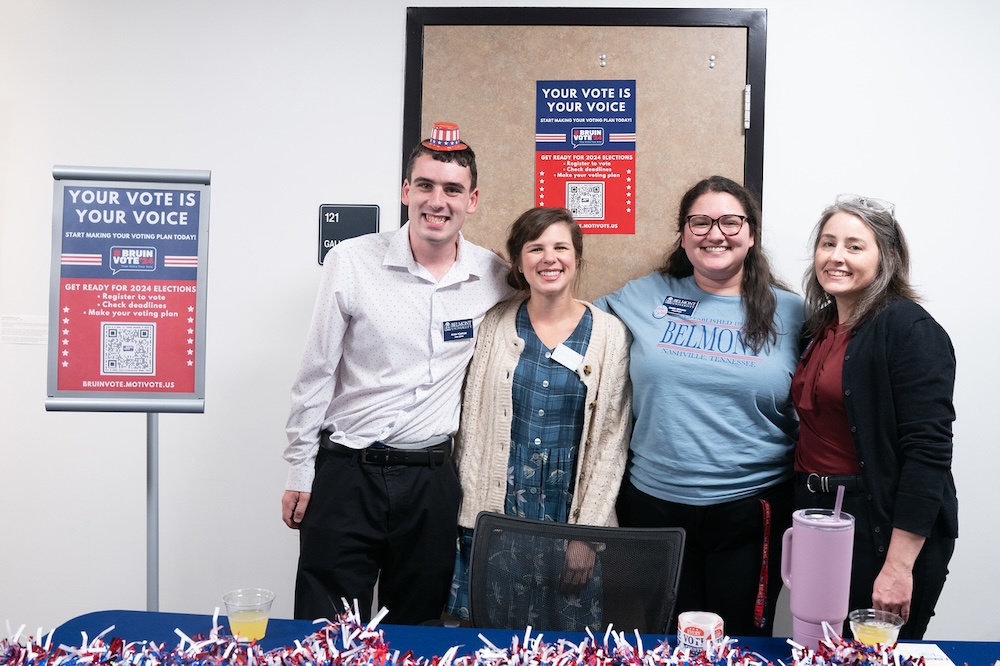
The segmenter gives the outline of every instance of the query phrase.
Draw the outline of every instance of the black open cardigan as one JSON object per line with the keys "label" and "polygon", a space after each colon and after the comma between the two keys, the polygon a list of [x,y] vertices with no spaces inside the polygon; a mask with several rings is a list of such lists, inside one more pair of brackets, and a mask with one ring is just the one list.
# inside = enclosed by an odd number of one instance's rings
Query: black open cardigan
{"label": "black open cardigan", "polygon": [[849,423],[867,493],[877,551],[884,556],[894,527],[927,537],[934,535],[954,538],[958,536],[958,500],[952,471],[952,423],[955,418],[953,395],[956,367],[954,348],[947,333],[919,304],[906,299],[897,299],[855,329],[846,351],[843,369],[843,394]]}

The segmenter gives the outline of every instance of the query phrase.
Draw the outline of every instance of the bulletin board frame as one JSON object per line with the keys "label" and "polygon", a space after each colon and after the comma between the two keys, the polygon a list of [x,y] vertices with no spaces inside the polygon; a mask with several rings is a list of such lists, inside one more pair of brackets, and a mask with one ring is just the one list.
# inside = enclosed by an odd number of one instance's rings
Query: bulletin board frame
{"label": "bulletin board frame", "polygon": [[[766,9],[462,8],[408,8],[402,157],[403,179],[410,149],[429,134],[434,121],[456,122],[462,129],[461,137],[476,149],[480,191],[477,210],[462,228],[466,239],[483,247],[504,248],[510,223],[532,206],[567,206],[586,235],[584,258],[575,291],[576,297],[592,300],[660,267],[678,239],[678,206],[684,191],[703,178],[718,174],[742,183],[759,198],[763,195],[764,81],[766,60]],[[629,100],[603,118],[590,107],[588,93],[616,102]],[[580,104],[558,105],[566,96],[584,101]]]}

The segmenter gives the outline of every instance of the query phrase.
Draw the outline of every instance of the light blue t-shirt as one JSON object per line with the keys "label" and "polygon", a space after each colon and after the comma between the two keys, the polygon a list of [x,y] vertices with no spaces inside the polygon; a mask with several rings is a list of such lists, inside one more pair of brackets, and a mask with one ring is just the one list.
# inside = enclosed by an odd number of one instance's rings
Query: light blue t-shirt
{"label": "light blue t-shirt", "polygon": [[755,354],[744,342],[742,331],[744,316],[740,296],[719,296],[699,289],[692,276],[678,279],[655,272],[630,282],[616,292],[595,301],[596,305],[618,316],[631,331],[630,372],[633,388],[634,425],[628,474],[634,486],[647,494],[668,501],[692,505],[716,504],[746,497],[792,476],[793,448],[799,426],[790,395],[790,383],[798,358],[798,342],[804,311],[801,297],[776,288],[777,306],[775,317],[779,340]]}

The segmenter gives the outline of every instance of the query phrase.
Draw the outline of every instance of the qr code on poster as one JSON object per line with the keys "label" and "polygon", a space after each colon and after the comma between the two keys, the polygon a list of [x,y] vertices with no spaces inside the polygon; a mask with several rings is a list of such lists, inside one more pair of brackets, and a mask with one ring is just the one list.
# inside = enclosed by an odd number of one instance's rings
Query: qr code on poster
{"label": "qr code on poster", "polygon": [[155,375],[155,337],[156,327],[155,323],[132,324],[102,322],[101,339],[102,346],[101,355],[101,374]]}
{"label": "qr code on poster", "polygon": [[604,182],[572,182],[567,184],[567,207],[577,220],[597,220],[604,219]]}

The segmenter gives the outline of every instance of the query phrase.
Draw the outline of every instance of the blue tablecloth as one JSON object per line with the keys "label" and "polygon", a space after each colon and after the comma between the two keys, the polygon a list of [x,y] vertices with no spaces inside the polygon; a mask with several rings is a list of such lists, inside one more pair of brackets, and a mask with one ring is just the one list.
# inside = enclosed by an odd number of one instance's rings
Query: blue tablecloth
{"label": "blue tablecloth", "polygon": [[[117,637],[129,641],[148,640],[166,644],[169,649],[176,646],[179,639],[175,628],[190,637],[200,634],[207,635],[212,627],[212,616],[205,615],[117,610],[88,613],[70,620],[56,629],[53,636],[53,644],[80,645],[86,632],[88,641],[110,627],[115,627],[106,637]],[[458,645],[460,655],[474,652],[482,646],[481,633],[499,648],[509,647],[514,636],[523,637],[525,631],[488,630],[426,626],[410,626],[379,624],[390,647],[401,652],[412,651],[415,656],[431,657],[443,655],[450,647]],[[1000,657],[1000,642],[934,641],[957,666],[992,666]],[[303,620],[270,619],[266,636],[259,644],[265,650],[292,645],[317,629],[318,625]],[[739,645],[757,652],[772,661],[789,661],[790,648],[783,638],[746,638],[739,640]],[[564,637],[579,644],[585,634],[542,632],[547,643]],[[642,635],[642,640],[647,647],[658,644],[665,636]],[[228,627],[225,617],[220,617],[220,625]],[[670,637],[671,646],[677,637]]]}

